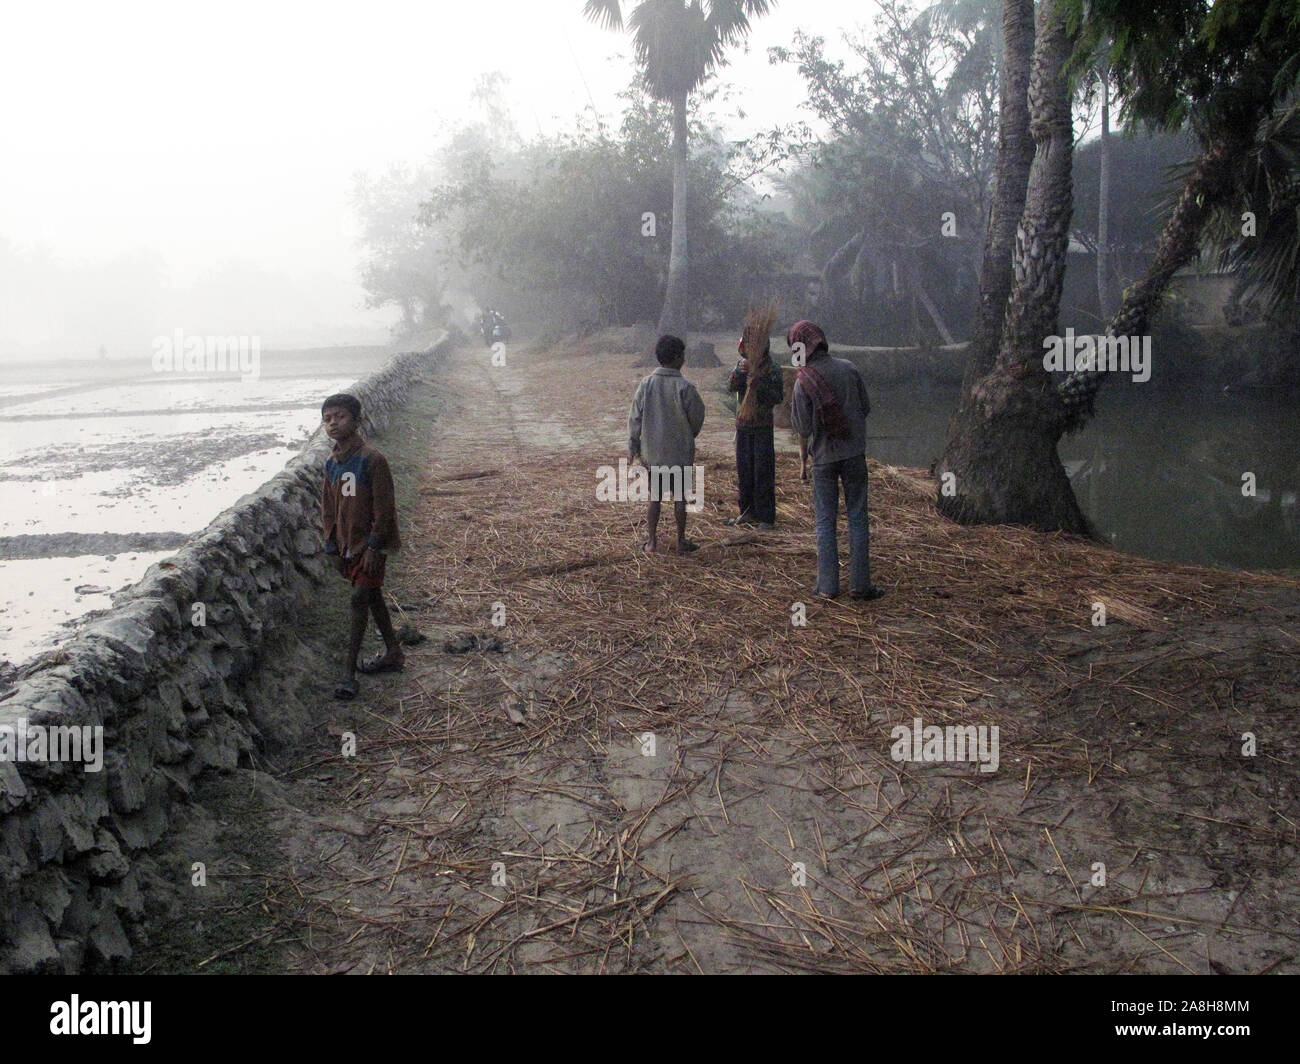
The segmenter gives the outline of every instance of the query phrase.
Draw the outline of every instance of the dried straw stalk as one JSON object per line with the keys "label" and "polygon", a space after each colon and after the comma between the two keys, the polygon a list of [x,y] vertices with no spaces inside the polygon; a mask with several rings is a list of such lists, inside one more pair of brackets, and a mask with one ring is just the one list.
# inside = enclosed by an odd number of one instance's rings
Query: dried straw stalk
{"label": "dried straw stalk", "polygon": [[771,329],[777,318],[778,304],[774,298],[764,304],[751,306],[747,315],[742,336],[742,350],[748,366],[748,379],[746,391],[739,408],[738,419],[741,425],[753,425],[757,417],[757,383],[761,376],[770,370],[768,351]]}

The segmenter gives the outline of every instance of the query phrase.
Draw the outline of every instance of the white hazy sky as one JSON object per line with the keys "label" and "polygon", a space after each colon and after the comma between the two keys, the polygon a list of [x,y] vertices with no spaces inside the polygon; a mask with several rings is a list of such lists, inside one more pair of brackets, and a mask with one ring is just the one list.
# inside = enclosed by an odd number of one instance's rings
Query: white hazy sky
{"label": "white hazy sky", "polygon": [[[65,2],[5,3],[0,14],[0,234],[21,247],[45,246],[62,262],[92,262],[144,247],[165,257],[173,283],[184,284],[224,261],[238,259],[295,277],[335,276],[353,307],[340,309],[339,320],[361,312],[349,191],[352,173],[426,157],[442,125],[462,118],[477,75],[497,69],[506,74],[512,114],[524,136],[565,127],[591,102],[608,118],[618,114],[616,95],[630,80],[629,40],[584,21],[581,0],[476,0],[472,2],[229,0],[202,6],[174,1]],[[836,39],[839,28],[870,23],[876,5],[858,0],[787,0],[754,25],[748,56],[735,49],[723,79],[738,86],[748,120],[735,126],[736,134],[801,117],[802,85],[793,70],[768,65],[766,47],[789,42],[796,26]]]}

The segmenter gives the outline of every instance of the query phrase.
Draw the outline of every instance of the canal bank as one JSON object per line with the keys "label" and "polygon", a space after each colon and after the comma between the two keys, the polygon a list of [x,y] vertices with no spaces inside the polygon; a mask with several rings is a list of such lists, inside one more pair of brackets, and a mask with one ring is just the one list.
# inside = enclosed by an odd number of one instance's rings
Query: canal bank
{"label": "canal bank", "polygon": [[[322,588],[338,581],[320,551],[319,486],[329,442],[319,433],[281,473],[227,510],[175,554],[152,567],[141,582],[116,597],[112,609],[86,622],[64,646],[27,664],[0,698],[0,726],[101,727],[105,751],[102,771],[83,772],[80,765],[0,762],[0,844],[6,857],[0,895],[7,916],[0,939],[0,970],[74,970],[119,964],[131,955],[133,931],[204,880],[209,862],[198,856],[175,866],[158,857],[165,838],[182,823],[207,820],[194,789],[213,775],[241,770],[296,745],[314,728],[320,704],[315,692],[301,690],[298,668],[284,663],[311,660],[304,634],[340,630],[342,607],[314,608]],[[366,430],[385,440],[411,393],[436,364],[444,337],[430,346],[398,357],[352,388],[364,404]]]}

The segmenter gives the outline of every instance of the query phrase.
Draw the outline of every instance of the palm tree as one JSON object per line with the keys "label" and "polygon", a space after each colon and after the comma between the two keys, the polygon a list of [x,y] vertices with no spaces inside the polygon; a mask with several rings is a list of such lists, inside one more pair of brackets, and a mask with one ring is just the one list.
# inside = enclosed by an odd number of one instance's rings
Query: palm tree
{"label": "palm tree", "polygon": [[[670,333],[686,339],[688,319],[688,242],[687,231],[688,97],[722,61],[725,50],[748,36],[751,17],[761,17],[775,5],[775,0],[642,0],[633,4],[626,25],[631,30],[636,57],[652,97],[671,104],[673,113],[673,211],[667,289],[658,327],[660,333]],[[582,13],[590,20],[617,32],[625,28],[621,0],[587,0]]]}
{"label": "palm tree", "polygon": [[[1104,374],[1096,370],[1077,371],[1055,389],[1042,367],[1040,340],[1055,333],[1070,212],[1070,111],[1064,59],[1076,36],[1075,63],[1097,57],[1099,38],[1113,41],[1107,57],[1128,116],[1177,128],[1190,119],[1204,150],[1190,167],[1147,274],[1129,289],[1106,331],[1118,337],[1145,334],[1173,275],[1196,258],[1216,219],[1243,210],[1243,199],[1269,215],[1270,237],[1266,245],[1240,244],[1237,252],[1255,252],[1260,280],[1300,292],[1300,227],[1292,220],[1300,199],[1294,168],[1295,150],[1283,148],[1292,127],[1285,111],[1300,78],[1300,11],[1291,0],[1218,0],[1211,6],[1179,0],[1041,0],[1029,94],[1030,126],[1037,146],[1017,235],[1011,289],[994,366],[986,373],[969,375],[943,457],[936,463],[942,512],[966,523],[1022,523],[1046,530],[1080,531],[1086,527],[1055,450],[1060,437],[1085,425]],[[1008,41],[1008,78],[1013,65]]]}
{"label": "palm tree", "polygon": [[[1257,296],[1268,314],[1282,316],[1293,315],[1300,306],[1300,102],[1279,109],[1273,116],[1261,124],[1254,145],[1240,157],[1238,186],[1243,193],[1241,202],[1220,204],[1208,225],[1208,238],[1219,247],[1218,267],[1238,277],[1236,299],[1244,301]],[[1242,221],[1245,210],[1254,215],[1255,224],[1247,227]]]}
{"label": "palm tree", "polygon": [[992,369],[997,357],[1006,305],[1012,286],[1012,262],[1017,228],[1024,208],[1028,180],[1035,149],[1030,135],[1028,90],[1035,40],[1033,0],[1004,0],[1001,40],[1004,55],[1001,63],[998,156],[993,197],[982,260],[979,302],[966,378],[967,394],[971,384]]}
{"label": "palm tree", "polygon": [[1112,168],[1111,127],[1110,107],[1111,102],[1109,62],[1102,56],[1097,65],[1097,76],[1100,95],[1100,123],[1099,181],[1097,227],[1096,278],[1099,306],[1099,316],[1103,318],[1109,313],[1112,304],[1111,293],[1111,277],[1113,269],[1110,242],[1110,191]]}
{"label": "palm tree", "polygon": [[[953,419],[948,445],[935,470],[940,482],[938,505],[943,513],[962,522],[1025,524],[1046,530],[1086,531],[1087,527],[1057,452],[1060,401],[1042,362],[1042,338],[1056,333],[1072,210],[1072,107],[1066,68],[1077,34],[1067,19],[1062,0],[1040,0],[1028,86],[1028,122],[1035,148],[1025,192],[1024,209],[1015,232],[1011,282],[994,365],[981,376],[969,375],[961,406]],[[1009,78],[1015,68],[1011,51],[1013,34],[1007,33]],[[1007,0],[1009,28],[1016,0]]]}

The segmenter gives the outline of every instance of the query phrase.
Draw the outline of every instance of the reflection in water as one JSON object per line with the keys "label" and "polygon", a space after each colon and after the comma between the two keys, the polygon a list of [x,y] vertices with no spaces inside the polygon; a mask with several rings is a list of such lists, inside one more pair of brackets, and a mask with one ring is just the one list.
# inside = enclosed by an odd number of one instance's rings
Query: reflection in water
{"label": "reflection in water", "polygon": [[[1065,439],[1059,450],[1081,505],[1100,537],[1125,551],[1157,559],[1239,568],[1300,568],[1300,419],[1296,418],[1294,398],[1279,392],[1241,394],[1199,390],[1157,391],[1144,384],[1110,381],[1099,397],[1097,418],[1078,436]],[[888,464],[928,467],[941,452],[957,394],[956,388],[920,385],[901,388],[871,388],[869,455]],[[1244,473],[1254,473],[1256,492],[1253,498],[1242,494]]]}

